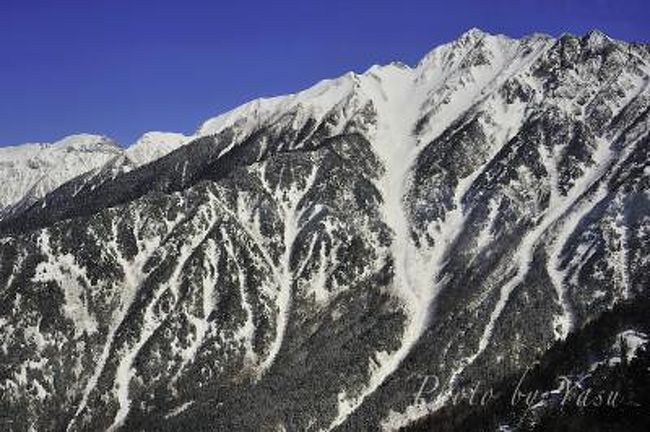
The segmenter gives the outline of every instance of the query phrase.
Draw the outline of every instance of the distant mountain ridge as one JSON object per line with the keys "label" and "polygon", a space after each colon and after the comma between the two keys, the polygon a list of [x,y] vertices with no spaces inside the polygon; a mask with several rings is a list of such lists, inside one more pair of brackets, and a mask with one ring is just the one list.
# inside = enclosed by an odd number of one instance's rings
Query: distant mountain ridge
{"label": "distant mountain ridge", "polygon": [[0,211],[25,200],[31,203],[76,176],[102,165],[120,153],[121,149],[113,142],[106,137],[94,135],[72,135],[52,144],[28,144],[12,147],[0,147]]}

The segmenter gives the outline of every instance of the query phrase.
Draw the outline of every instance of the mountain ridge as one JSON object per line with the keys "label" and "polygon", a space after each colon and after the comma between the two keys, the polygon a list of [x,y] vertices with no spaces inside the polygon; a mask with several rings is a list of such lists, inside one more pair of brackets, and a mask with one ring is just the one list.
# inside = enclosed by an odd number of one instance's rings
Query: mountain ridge
{"label": "mountain ridge", "polygon": [[[255,99],[240,106],[204,121],[192,136],[169,132],[147,132],[121,152],[130,161],[133,169],[160,158],[193,140],[209,135],[217,134],[222,130],[233,126],[234,122],[239,122],[240,139],[251,132],[251,128],[265,121],[269,122],[273,112],[281,112],[286,109],[285,104],[300,104],[302,99],[312,99],[311,95],[316,92],[327,92],[330,86],[350,85],[349,81],[369,76],[386,68],[403,66],[411,70],[416,71],[438,66],[425,64],[429,62],[433,62],[437,52],[456,48],[460,45],[472,45],[485,38],[513,42],[517,40],[501,34],[493,35],[476,28],[472,28],[461,35],[457,40],[435,47],[428,53],[413,67],[397,62],[392,62],[386,65],[373,65],[362,73],[348,72],[335,79],[325,79],[300,92],[272,97]],[[5,195],[5,199],[0,199],[0,217],[11,212],[10,206],[23,207],[35,199],[27,196],[22,203],[22,195],[35,188],[39,180],[34,178],[28,186],[18,191],[12,191],[8,186],[0,196]],[[45,186],[41,186],[42,190],[34,196],[39,198],[68,180],[110,161],[103,160],[99,163],[76,169],[63,174],[57,172],[55,164],[50,170],[62,175],[61,179]],[[66,140],[73,140],[77,137],[84,137],[98,141],[116,142],[105,136],[86,134],[66,136],[53,144],[44,144],[44,146],[63,146]],[[533,34],[520,40],[554,40],[549,35]],[[27,151],[32,144],[24,144],[5,148],[26,150],[25,158],[33,157]],[[8,177],[12,174],[7,172],[2,177],[8,183],[15,183],[15,179]],[[611,41],[606,35],[596,30],[586,34],[585,39],[594,34],[601,35]],[[244,125],[247,121],[252,121],[251,125]]]}
{"label": "mountain ridge", "polygon": [[[389,66],[393,64],[406,66],[411,69],[417,69],[426,59],[430,55],[436,50],[444,46],[450,45],[461,40],[487,36],[494,37],[499,37],[512,40],[532,39],[539,38],[551,40],[556,40],[564,36],[573,37],[578,37],[572,33],[562,33],[559,37],[555,37],[547,33],[541,33],[535,32],[517,39],[504,33],[492,33],[476,27],[473,27],[460,34],[458,38],[446,43],[435,46],[428,53],[424,54],[416,64],[412,66],[400,60],[395,60],[383,65],[379,64],[374,64],[370,66],[363,72],[349,71],[339,76],[339,78],[348,75],[362,75],[368,72],[375,67],[382,67]],[[203,128],[203,124],[217,118],[230,114],[239,109],[250,104],[259,104],[267,100],[271,100],[297,94],[297,93],[260,97],[244,103],[234,108],[225,111],[213,117],[203,121],[195,131],[195,133],[188,135],[190,137],[195,136]],[[152,134],[177,134],[184,135],[184,133],[155,130],[144,133],[137,139],[125,147],[120,145],[121,148],[127,149],[139,143],[146,136]],[[585,33],[584,37],[588,37],[594,35],[612,42],[624,42],[621,40],[612,38],[605,33],[598,29],[593,29]],[[77,132],[77,133],[65,136],[53,143],[57,143],[69,137],[73,137],[76,135],[96,135],[83,132]],[[0,148],[17,147],[37,143],[25,142],[27,143],[12,144],[0,147]],[[336,79],[327,78],[315,82],[312,86],[305,88],[307,90],[323,82],[332,81]],[[96,136],[106,138],[114,142],[114,140],[106,135],[101,134]],[[42,143],[46,145],[51,145],[51,143]],[[636,43],[645,44],[642,42],[634,42]]]}

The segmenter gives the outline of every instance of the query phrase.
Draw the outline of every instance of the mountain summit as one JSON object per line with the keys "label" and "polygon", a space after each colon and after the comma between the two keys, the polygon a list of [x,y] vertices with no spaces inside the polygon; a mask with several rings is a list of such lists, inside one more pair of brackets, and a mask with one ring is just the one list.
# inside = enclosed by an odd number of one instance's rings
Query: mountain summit
{"label": "mountain summit", "polygon": [[[104,144],[88,148],[95,165],[63,174],[36,194],[27,193],[40,177],[24,177],[36,147],[21,147],[20,165],[0,159],[4,211],[0,216],[0,365],[0,415],[17,429],[91,431],[102,430],[396,430],[453,405],[454,396],[469,383],[495,384],[515,375],[615,307],[648,297],[650,222],[649,113],[650,46],[616,41],[593,31],[582,37],[537,35],[516,39],[472,29],[455,41],[436,48],[413,67],[395,63],[321,82],[296,94],[256,100],[203,123],[193,136],[152,133],[124,152],[110,145],[110,157],[103,158]],[[618,330],[643,341],[647,330],[638,321]],[[416,398],[422,377],[436,376],[438,388]]]}

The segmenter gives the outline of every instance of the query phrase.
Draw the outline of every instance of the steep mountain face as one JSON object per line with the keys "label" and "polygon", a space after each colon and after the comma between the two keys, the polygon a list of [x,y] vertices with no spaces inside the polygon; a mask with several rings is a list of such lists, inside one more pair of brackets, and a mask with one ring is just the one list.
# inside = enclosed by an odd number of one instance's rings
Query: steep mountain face
{"label": "steep mountain face", "polygon": [[[650,273],[649,46],[614,41],[596,31],[581,37],[536,35],[518,40],[471,30],[453,42],[436,48],[414,68],[396,63],[326,81],[294,95],[258,100],[205,123],[193,137],[168,137],[170,154],[131,151],[150,162],[133,162],[128,153],[76,178],[0,220],[0,365],[0,413],[13,430],[395,430],[447,405],[455,391],[468,382],[499,382],[541,356],[549,347],[620,302],[646,296]],[[415,399],[423,376],[436,376],[440,390]]]}

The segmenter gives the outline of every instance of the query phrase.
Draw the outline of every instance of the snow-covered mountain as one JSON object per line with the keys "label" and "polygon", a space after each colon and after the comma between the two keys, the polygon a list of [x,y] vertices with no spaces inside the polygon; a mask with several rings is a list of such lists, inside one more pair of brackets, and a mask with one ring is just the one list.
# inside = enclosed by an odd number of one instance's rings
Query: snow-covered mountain
{"label": "snow-covered mountain", "polygon": [[[204,123],[194,135],[151,134],[106,163],[92,168],[29,204],[12,210],[0,223],[0,360],[4,364],[0,410],[17,430],[113,430],[396,430],[451,404],[455,392],[469,382],[497,383],[544,355],[548,349],[616,305],[648,296],[650,220],[649,115],[650,46],[615,41],[598,32],[557,38],[543,35],[514,39],[473,29],[454,41],[436,48],[413,67],[395,63],[327,80],[294,95],[257,100]],[[439,390],[416,399],[420,377],[436,375]]]}
{"label": "snow-covered mountain", "polygon": [[138,139],[135,143],[125,150],[125,154],[132,163],[137,166],[144,165],[161,157],[167,154],[192,140],[192,137],[177,133],[153,132],[148,132]]}
{"label": "snow-covered mountain", "polygon": [[0,147],[0,216],[3,209],[18,204],[22,199],[32,203],[62,184],[83,173],[103,165],[121,152],[120,148],[111,140],[103,136],[82,134],[69,136],[52,144],[28,144],[12,147]]}

